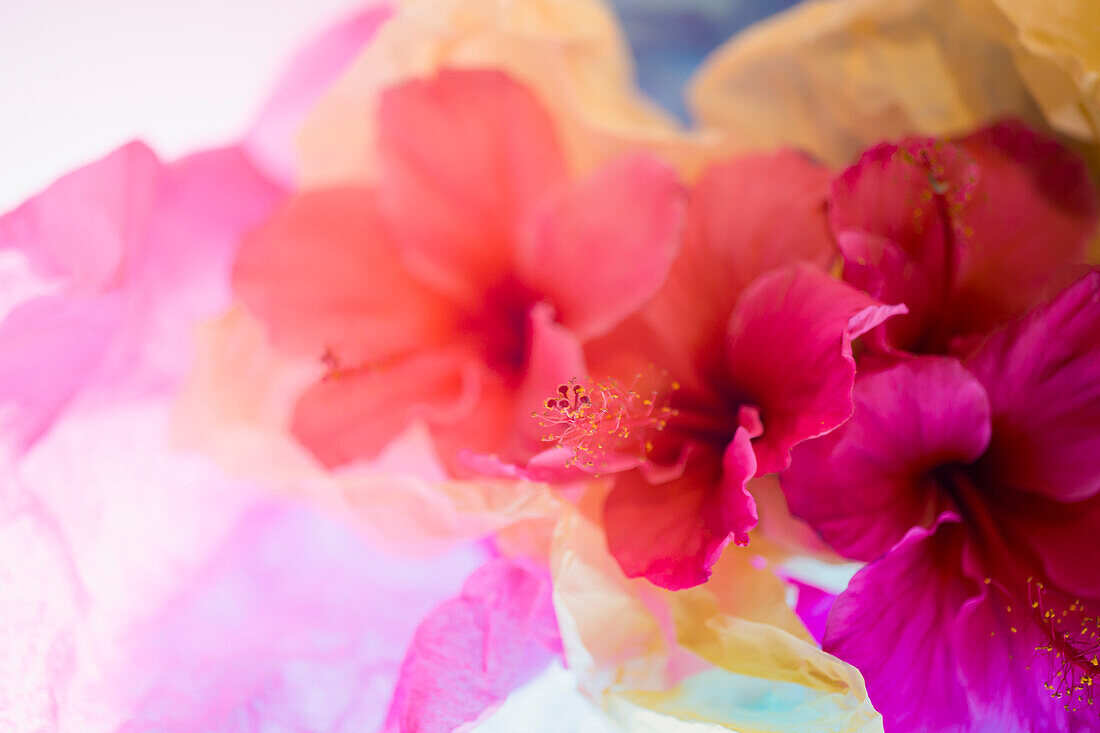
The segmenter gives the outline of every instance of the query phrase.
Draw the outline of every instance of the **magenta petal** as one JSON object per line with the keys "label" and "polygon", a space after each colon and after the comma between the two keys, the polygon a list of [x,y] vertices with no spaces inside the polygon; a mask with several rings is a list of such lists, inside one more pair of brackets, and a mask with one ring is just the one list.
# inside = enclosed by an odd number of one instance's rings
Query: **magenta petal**
{"label": "magenta petal", "polygon": [[1064,733],[1100,730],[1095,709],[1083,704],[1084,709],[1074,713],[1065,711],[1065,700],[1054,697],[1045,685],[1054,677],[1051,662],[1040,649],[1051,642],[1020,615],[1028,612],[1017,605],[1010,614],[1006,610],[1013,606],[997,595],[995,590],[983,585],[980,595],[965,602],[960,610],[953,636],[962,680],[968,691],[975,717],[984,726],[979,730],[1002,731],[1009,733]]}
{"label": "magenta petal", "polygon": [[899,540],[911,527],[923,525],[942,508],[942,497],[927,472],[944,463],[970,464],[983,453],[990,439],[989,402],[980,384],[955,360],[929,357],[901,363],[890,369],[859,377],[853,393],[854,417],[835,432],[795,448],[792,466],[780,479],[793,514],[807,520],[839,553],[854,559],[872,561]]}
{"label": "magenta petal", "polygon": [[513,690],[545,666],[560,646],[548,581],[521,566],[505,560],[493,560],[469,577],[460,596],[439,606],[419,626],[404,662],[386,722],[386,733],[449,733],[462,725],[470,723],[502,701]]}
{"label": "magenta petal", "polygon": [[872,703],[882,715],[888,731],[966,730],[970,721],[966,689],[959,678],[952,634],[960,605],[972,594],[971,585],[961,573],[962,534],[956,515],[943,514],[932,529],[913,528],[891,551],[855,574],[847,589],[838,596],[829,616],[823,649],[858,667],[864,676]]}
{"label": "magenta petal", "polygon": [[793,578],[785,579],[797,589],[796,605],[794,610],[815,640],[820,644],[824,638],[828,615],[836,598],[834,594],[810,584]]}
{"label": "magenta petal", "polygon": [[958,215],[971,198],[979,175],[978,167],[965,149],[951,143],[923,138],[912,138],[897,144],[882,144],[866,150],[855,164],[838,176],[833,183],[830,216],[834,231],[858,230],[878,235],[895,243],[931,273],[944,273],[944,266],[953,254],[949,250]]}
{"label": "magenta petal", "polygon": [[259,504],[246,513],[227,541],[164,609],[129,638],[135,650],[121,687],[128,693],[142,691],[131,716],[118,733],[238,731],[241,717],[252,719],[255,730],[279,723],[288,729],[327,732],[379,729],[407,641],[412,638],[416,623],[442,597],[453,591],[480,553],[464,550],[426,559],[393,558],[374,553],[355,532],[298,506]]}
{"label": "magenta petal", "polygon": [[530,240],[521,244],[516,260],[523,280],[537,291],[545,294],[559,311],[559,320],[578,334],[582,340],[603,334],[649,299],[663,283],[679,245],[679,235],[684,209],[684,195],[673,171],[653,157],[638,154],[615,162],[590,177],[568,188],[541,208],[531,223]]}
{"label": "magenta petal", "polygon": [[904,306],[887,306],[806,264],[780,268],[758,278],[742,295],[729,321],[727,347],[728,375],[743,402],[759,409],[765,432],[754,444],[758,475],[783,470],[790,464],[789,449],[801,442],[834,429],[852,414],[851,392],[856,367],[851,352],[851,339],[896,313],[904,312]]}
{"label": "magenta petal", "polygon": [[344,20],[316,38],[293,58],[260,113],[244,143],[245,149],[268,176],[289,188],[297,182],[297,152],[295,139],[305,119],[328,88],[371,39],[392,12],[388,3],[379,3]]}
{"label": "magenta petal", "polygon": [[993,441],[982,467],[991,472],[990,481],[1064,501],[1076,501],[1096,494],[1100,487],[1100,291],[1100,271],[1093,271],[1064,291],[1056,299],[991,337],[967,363],[988,391],[993,417]]}

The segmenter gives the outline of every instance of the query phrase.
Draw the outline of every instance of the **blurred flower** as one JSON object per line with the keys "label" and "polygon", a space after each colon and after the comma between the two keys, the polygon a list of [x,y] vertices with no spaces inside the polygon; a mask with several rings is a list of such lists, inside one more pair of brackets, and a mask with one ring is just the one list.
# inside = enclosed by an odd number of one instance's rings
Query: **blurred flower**
{"label": "blurred flower", "polygon": [[1100,273],[1091,272],[1048,303],[992,335],[964,361],[926,356],[862,375],[856,383],[854,418],[834,433],[796,448],[792,467],[782,478],[793,512],[809,521],[842,555],[871,562],[839,597],[829,618],[824,647],[859,667],[867,677],[869,689],[888,726],[1009,730],[1092,730],[1098,720],[1092,706],[1100,595],[1092,552],[1100,477],[1096,456],[1100,407]]}
{"label": "blurred flower", "polygon": [[880,140],[918,134],[949,138],[1007,116],[1050,128],[1086,145],[1092,165],[1097,163],[1099,89],[1094,80],[1100,68],[1097,9],[1089,0],[1075,0],[1053,6],[1040,0],[845,0],[830,2],[814,0],[756,25],[715,52],[693,82],[691,107],[703,126],[719,128],[751,147],[796,146],[834,165],[848,164],[861,149]]}
{"label": "blurred flower", "polygon": [[235,148],[196,154],[170,166],[162,164],[147,147],[134,142],[75,174],[63,178],[41,194],[0,219],[0,253],[8,282],[0,327],[0,452],[16,456],[48,430],[53,420],[73,403],[117,395],[137,396],[160,390],[185,374],[190,348],[188,333],[196,319],[212,316],[229,301],[227,273],[238,236],[248,227],[258,223],[275,203],[279,191],[257,173],[244,155]]}
{"label": "blurred flower", "polygon": [[886,322],[879,335],[889,347],[919,353],[941,353],[1026,311],[1063,288],[1074,276],[1074,268],[1085,261],[1088,242],[1097,229],[1097,193],[1080,159],[1055,142],[1017,123],[1002,123],[951,142],[917,138],[875,146],[835,180],[830,201],[830,220],[844,258],[844,279],[879,298],[908,305],[909,313]]}
{"label": "blurred flower", "polygon": [[170,402],[191,360],[190,329],[227,303],[230,260],[239,234],[268,212],[278,195],[237,149],[201,153],[167,166],[140,144],[132,144],[62,179],[0,221],[0,247],[13,288],[0,329],[5,469],[0,486],[0,572],[6,585],[0,599],[0,721],[6,730],[115,731],[251,731],[262,721],[318,731],[350,731],[379,725],[408,639],[419,616],[452,592],[482,554],[469,548],[425,561],[383,557],[345,527],[289,500],[272,498],[226,478],[204,459],[172,449],[169,434]]}
{"label": "blurred flower", "polygon": [[373,457],[416,418],[426,421],[449,466],[459,446],[494,452],[522,461],[540,447],[529,415],[561,381],[583,371],[579,343],[604,333],[649,297],[663,280],[675,250],[682,200],[673,172],[649,157],[624,158],[580,182],[571,182],[552,122],[528,90],[496,71],[443,71],[431,80],[407,82],[384,93],[379,109],[378,140],[382,170],[377,190],[347,187],[312,191],[302,195],[244,243],[235,270],[235,287],[246,305],[265,323],[277,347],[323,360],[329,372],[302,396],[294,416],[293,433],[328,466]]}
{"label": "blurred flower", "polygon": [[335,85],[323,97],[298,137],[304,183],[307,188],[347,184],[373,184],[379,173],[375,124],[381,92],[408,79],[430,77],[443,68],[498,69],[530,88],[555,121],[570,169],[586,175],[627,153],[643,150],[656,153],[689,179],[715,154],[733,149],[722,133],[687,134],[664,112],[640,95],[635,84],[631,59],[614,14],[599,0],[399,0],[393,15]]}

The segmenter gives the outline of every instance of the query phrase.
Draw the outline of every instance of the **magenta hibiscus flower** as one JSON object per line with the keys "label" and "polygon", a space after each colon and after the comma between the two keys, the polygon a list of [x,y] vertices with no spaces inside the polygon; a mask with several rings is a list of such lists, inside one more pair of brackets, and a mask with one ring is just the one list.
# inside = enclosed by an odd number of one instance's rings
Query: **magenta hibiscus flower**
{"label": "magenta hibiscus flower", "polygon": [[979,335],[1037,305],[1074,279],[1074,266],[1084,262],[1087,245],[1097,223],[1096,193],[1082,161],[1057,143],[1014,121],[987,128],[953,142],[920,137],[873,147],[833,182],[829,217],[844,259],[844,280],[887,302],[905,302],[909,314],[891,320],[875,333],[880,346],[916,353],[944,353],[968,336]]}
{"label": "magenta hibiscus flower", "polygon": [[1100,271],[1093,270],[1051,301],[993,334],[964,360],[930,356],[907,360],[856,379],[854,417],[837,432],[798,447],[783,483],[793,512],[809,521],[834,548],[850,558],[871,561],[839,596],[829,618],[823,647],[862,669],[873,700],[892,730],[958,730],[1041,731],[1100,730],[1100,717],[1092,706],[1095,675],[1100,671],[1100,501]]}

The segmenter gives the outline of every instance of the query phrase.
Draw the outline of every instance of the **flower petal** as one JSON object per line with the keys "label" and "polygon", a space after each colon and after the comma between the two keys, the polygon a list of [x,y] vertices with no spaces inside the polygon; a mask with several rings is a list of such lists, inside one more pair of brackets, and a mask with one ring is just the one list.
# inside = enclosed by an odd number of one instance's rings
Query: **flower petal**
{"label": "flower petal", "polygon": [[988,392],[993,416],[993,440],[982,467],[990,473],[990,482],[1041,494],[1062,501],[1076,501],[1096,494],[1100,489],[1100,365],[1100,270],[1094,270],[1065,290],[1056,299],[991,337],[967,363]]}
{"label": "flower petal", "polygon": [[493,560],[469,577],[460,596],[441,605],[422,622],[407,653],[386,722],[387,733],[421,732],[426,733],[447,733],[474,721],[503,700],[513,690],[542,669],[561,648],[547,580],[517,564],[503,560]]}
{"label": "flower petal", "polygon": [[975,158],[980,172],[973,198],[965,213],[965,224],[968,229],[958,276],[962,299],[956,306],[961,332],[985,331],[1009,315],[1021,314],[1068,283],[1069,267],[1083,261],[1090,237],[1095,233],[1098,218],[1097,192],[1081,159],[1052,139],[1041,135],[1016,122],[1005,122],[979,131],[958,142]]}
{"label": "flower petal", "polygon": [[443,70],[430,79],[411,81],[385,91],[380,100],[378,149],[381,162],[381,202],[389,219],[398,224],[393,233],[403,255],[438,285],[461,298],[498,280],[513,264],[513,249],[522,225],[538,201],[563,182],[567,170],[552,121],[532,92],[501,72]]}
{"label": "flower petal", "polygon": [[346,188],[307,192],[297,197],[243,242],[235,267],[234,286],[247,307],[265,323],[277,348],[318,358],[327,352],[339,361],[338,368],[351,369],[420,347],[438,345],[449,336],[452,318],[448,302],[408,273],[376,208],[374,195],[366,189]]}
{"label": "flower petal", "polygon": [[584,340],[605,332],[651,297],[664,280],[678,248],[684,196],[673,171],[654,158],[639,154],[618,160],[587,179],[563,191],[539,210],[531,224],[530,239],[520,244],[517,267],[525,282],[548,297],[558,310],[559,320]]}
{"label": "flower petal", "polygon": [[759,474],[782,471],[790,464],[789,450],[800,442],[834,429],[852,414],[851,392],[855,369],[850,340],[897,312],[904,312],[904,306],[886,306],[809,265],[795,265],[775,270],[758,278],[743,294],[730,318],[726,348],[728,379],[743,403],[757,407],[764,425],[764,434],[754,442]]}
{"label": "flower petal", "polygon": [[298,153],[295,140],[308,115],[328,88],[374,36],[379,27],[390,17],[392,10],[387,2],[379,2],[375,6],[364,9],[334,26],[313,40],[287,63],[286,71],[265,103],[243,144],[251,157],[273,179],[289,188],[296,184],[298,176]]}
{"label": "flower petal", "polygon": [[966,689],[959,678],[952,633],[959,607],[971,593],[971,586],[958,569],[961,561],[962,534],[956,515],[944,514],[931,529],[913,528],[892,550],[857,573],[846,590],[837,597],[828,620],[823,649],[856,666],[863,673],[872,702],[882,715],[887,728],[900,731],[965,729],[970,720]]}
{"label": "flower petal", "polygon": [[1014,613],[1007,613],[1005,601],[989,586],[982,585],[980,595],[966,601],[961,608],[953,635],[961,680],[966,686],[973,708],[976,721],[981,721],[981,730],[994,730],[1012,733],[1068,733],[1072,731],[1094,731],[1098,729],[1095,710],[1086,705],[1072,713],[1064,709],[1069,700],[1055,697],[1045,684],[1054,677],[1051,662],[1040,648],[1050,643],[1035,627],[1019,617],[1021,609],[1017,606]]}
{"label": "flower petal", "polygon": [[840,553],[852,559],[872,561],[901,539],[911,527],[922,526],[944,508],[939,491],[927,475],[928,470],[946,463],[971,463],[984,453],[990,438],[989,401],[980,384],[955,360],[928,357],[898,364],[892,368],[859,377],[853,390],[854,416],[835,432],[796,447],[791,468],[780,478],[792,512],[807,521]]}
{"label": "flower petal", "polygon": [[687,213],[683,249],[672,268],[664,286],[646,310],[646,316],[669,351],[701,362],[721,354],[720,341],[729,315],[743,290],[760,275],[779,266],[801,261],[827,266],[836,254],[825,216],[828,170],[796,152],[783,151],[775,154],[747,156],[710,166],[693,189]]}
{"label": "flower petal", "polygon": [[32,299],[12,307],[0,325],[0,401],[9,406],[0,417],[5,435],[20,450],[40,436],[60,410],[83,390],[124,381],[132,392],[153,388],[188,369],[190,329],[197,318],[208,317],[227,304],[227,269],[239,235],[268,213],[278,193],[235,147],[200,153],[168,166],[161,164],[146,146],[134,142],[57,181],[41,194],[0,219],[0,251],[9,250],[24,258],[33,276],[44,281]]}
{"label": "flower petal", "polygon": [[324,464],[333,466],[359,459],[372,458],[415,419],[424,419],[430,424],[455,425],[472,411],[482,391],[481,370],[465,350],[455,348],[414,354],[366,371],[329,377],[316,383],[301,396],[294,413],[292,429],[296,437]]}
{"label": "flower petal", "polygon": [[655,584],[668,589],[685,588],[705,583],[723,548],[732,540],[744,545],[757,520],[755,503],[745,487],[756,468],[748,431],[740,427],[725,452],[721,466],[714,458],[703,454],[694,459],[689,453],[683,476],[660,483],[649,483],[642,471],[637,470],[617,475],[615,484],[604,504],[604,520],[609,550],[628,577],[645,577]]}

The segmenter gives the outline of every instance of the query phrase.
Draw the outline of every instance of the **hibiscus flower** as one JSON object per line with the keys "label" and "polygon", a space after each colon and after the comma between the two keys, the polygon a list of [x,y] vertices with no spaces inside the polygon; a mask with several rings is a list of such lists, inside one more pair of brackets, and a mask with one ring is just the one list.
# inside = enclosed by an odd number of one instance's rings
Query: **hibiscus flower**
{"label": "hibiscus flower", "polygon": [[925,356],[862,374],[856,382],[854,417],[837,432],[795,448],[792,468],[781,477],[793,513],[809,521],[837,551],[853,559],[870,561],[838,598],[828,620],[824,648],[860,668],[889,730],[1098,731],[1100,719],[1091,707],[1100,651],[1100,579],[1096,539],[1100,523],[1100,271],[1093,270],[1048,303],[994,333],[965,359]]}
{"label": "hibiscus flower", "polygon": [[584,371],[579,343],[603,334],[650,297],[664,279],[675,252],[682,211],[681,190],[671,169],[642,154],[624,158],[582,180],[572,179],[552,120],[531,92],[500,72],[443,70],[432,78],[407,82],[383,93],[377,113],[377,141],[380,172],[376,187],[338,187],[303,192],[243,244],[233,279],[241,299],[266,325],[277,348],[313,356],[326,365],[326,374],[300,398],[292,425],[296,437],[329,467],[373,456],[416,418],[427,422],[445,460],[452,460],[458,448],[497,452],[513,460],[526,458],[541,446],[529,415],[556,383]]}
{"label": "hibiscus flower", "polygon": [[874,341],[888,349],[920,353],[943,353],[1040,304],[1074,279],[1073,267],[1083,262],[1097,219],[1096,193],[1082,161],[1059,144],[1013,121],[983,129],[956,141],[915,138],[871,148],[833,182],[829,217],[844,259],[844,280],[887,302],[905,302],[910,312],[884,324]]}
{"label": "hibiscus flower", "polygon": [[661,290],[640,313],[586,350],[596,380],[581,386],[589,402],[579,405],[548,402],[542,418],[562,445],[580,453],[576,462],[595,473],[619,472],[603,510],[610,549],[628,577],[643,576],[666,588],[688,587],[706,581],[712,565],[728,541],[745,544],[758,516],[746,484],[752,477],[785,469],[792,446],[837,427],[850,415],[853,376],[852,339],[903,308],[889,307],[832,277],[823,269],[835,258],[835,247],[827,229],[825,206],[828,171],[792,151],[733,160],[710,168],[695,186],[689,206],[682,251]]}

